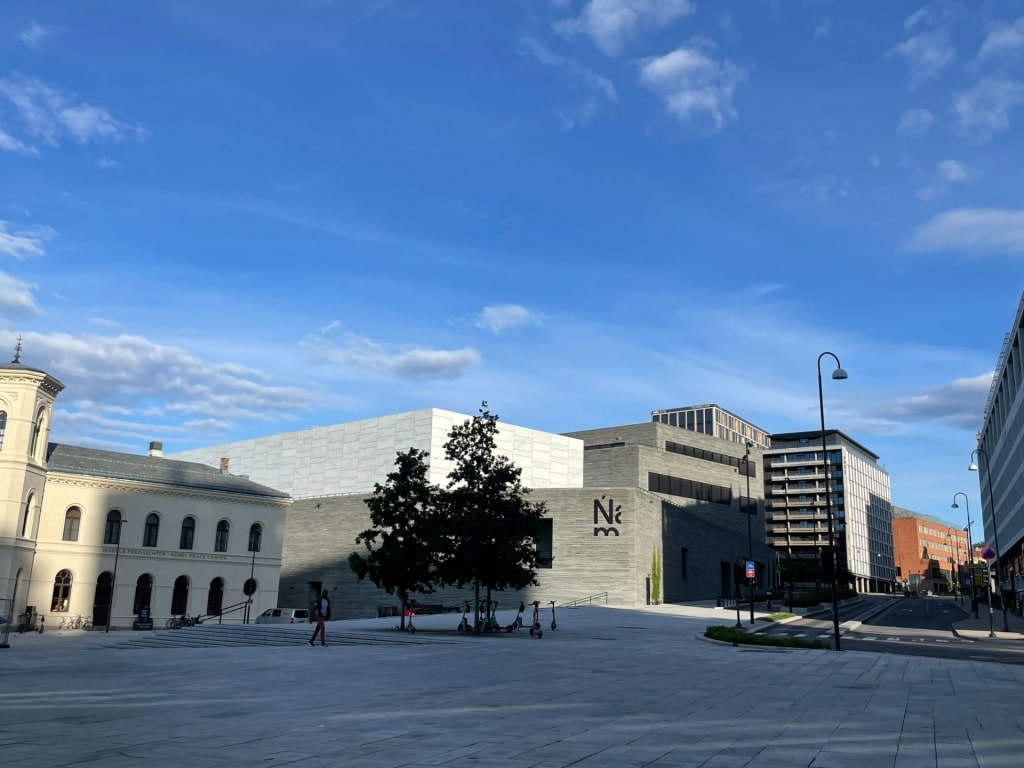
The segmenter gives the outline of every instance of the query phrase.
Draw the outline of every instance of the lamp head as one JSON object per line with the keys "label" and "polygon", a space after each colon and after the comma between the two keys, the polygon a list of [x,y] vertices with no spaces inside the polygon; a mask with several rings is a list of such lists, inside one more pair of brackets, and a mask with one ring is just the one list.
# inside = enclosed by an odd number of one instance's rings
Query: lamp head
{"label": "lamp head", "polygon": [[954,501],[951,506],[951,508],[956,509],[960,508],[959,507],[955,500]]}
{"label": "lamp head", "polygon": [[978,465],[973,462],[969,465],[968,470],[971,471],[978,471]]}
{"label": "lamp head", "polygon": [[840,380],[844,380],[848,378],[847,372],[841,367],[838,367],[832,372],[831,377],[833,379]]}

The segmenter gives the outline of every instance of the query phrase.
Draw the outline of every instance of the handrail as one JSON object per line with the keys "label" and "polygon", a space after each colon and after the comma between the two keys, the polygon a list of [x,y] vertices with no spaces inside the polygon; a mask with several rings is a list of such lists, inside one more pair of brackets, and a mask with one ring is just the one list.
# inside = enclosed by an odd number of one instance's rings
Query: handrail
{"label": "handrail", "polygon": [[218,612],[199,616],[196,620],[197,625],[207,618],[213,618],[215,615],[218,619],[218,624],[221,624],[223,616],[227,614],[242,610],[249,604],[248,600],[223,608]]}
{"label": "handrail", "polygon": [[608,591],[570,601],[557,606],[563,608],[572,607],[576,607],[583,604],[592,605],[595,599],[604,598],[604,604],[607,605],[608,599]]}

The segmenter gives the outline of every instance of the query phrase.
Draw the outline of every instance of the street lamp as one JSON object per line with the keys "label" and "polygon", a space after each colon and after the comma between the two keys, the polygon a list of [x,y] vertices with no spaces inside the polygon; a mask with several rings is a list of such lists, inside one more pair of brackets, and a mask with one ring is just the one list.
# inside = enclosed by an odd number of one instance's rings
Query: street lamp
{"label": "street lamp", "polygon": [[962,492],[958,492],[954,494],[952,506],[953,510],[959,508],[956,502],[957,496],[963,496],[965,501],[967,520],[967,526],[963,529],[967,534],[968,539],[969,565],[969,570],[971,590],[972,611],[974,612],[975,618],[978,618],[978,606],[974,580],[974,561],[973,546],[971,538],[971,527],[973,523],[970,518],[969,504],[969,500],[966,494]]}
{"label": "street lamp", "polygon": [[119,550],[123,524],[127,521],[120,517],[117,521],[117,533],[115,542],[116,546],[115,553],[115,558],[112,576],[111,588],[110,605],[108,611],[105,633],[109,633],[115,602],[117,569],[119,557]]}
{"label": "street lamp", "polygon": [[[750,473],[749,464],[750,448],[754,446],[753,442],[748,440],[746,443],[746,452],[742,459],[744,466],[746,477],[746,502],[747,530],[747,563],[753,562],[752,551],[752,527],[751,518],[756,512],[756,505],[753,514],[750,509]],[[747,576],[750,608],[750,624],[754,625],[754,577]]]}
{"label": "street lamp", "polygon": [[843,380],[848,378],[847,372],[843,369],[837,356],[833,353],[827,351],[820,354],[817,359],[819,405],[823,457],[824,482],[831,571],[831,587],[834,646],[835,650],[840,650],[840,643],[838,605],[837,563],[829,486],[829,478],[821,368],[822,357],[829,356],[835,360],[836,366],[831,375],[832,379]]}
{"label": "street lamp", "polygon": [[[262,529],[257,523],[250,527],[249,547],[252,553],[250,580],[251,584],[255,585],[254,573],[256,554],[260,549],[261,545]],[[246,604],[245,612],[244,623],[248,625],[251,615],[251,602]],[[251,601],[251,595],[247,597]]]}
{"label": "street lamp", "polygon": [[[976,456],[984,456],[986,465],[986,476],[990,499],[994,542],[997,588],[999,593],[1004,623],[1004,632],[1009,632],[1006,604],[1003,592],[1000,562],[1000,550],[998,538],[998,523],[995,506],[995,501],[991,481],[991,468],[989,456],[985,450],[979,447],[972,451],[969,471],[978,471],[980,484],[980,475],[979,466],[974,461]],[[990,586],[989,601],[990,625],[990,637],[996,637],[995,633],[991,626],[992,620],[992,599]]]}
{"label": "street lamp", "polygon": [[[960,557],[960,547],[958,534],[958,530],[951,526],[947,526],[947,539],[950,539],[951,544],[955,540],[956,548],[956,559],[950,558],[951,562],[956,564],[951,569],[951,579],[954,597],[955,598],[959,596],[960,603],[962,606],[962,584],[958,590],[960,566],[961,562]],[[957,532],[950,535],[950,531]]]}

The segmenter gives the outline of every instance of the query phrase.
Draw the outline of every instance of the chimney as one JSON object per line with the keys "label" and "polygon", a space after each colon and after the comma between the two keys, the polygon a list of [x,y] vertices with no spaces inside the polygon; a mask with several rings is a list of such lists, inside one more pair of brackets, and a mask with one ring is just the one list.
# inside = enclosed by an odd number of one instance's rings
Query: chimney
{"label": "chimney", "polygon": [[152,441],[149,443],[149,447],[147,455],[151,457],[163,457],[163,446],[161,441]]}
{"label": "chimney", "polygon": [[227,474],[229,470],[229,463],[230,459],[227,457],[220,457],[220,469],[221,473]]}

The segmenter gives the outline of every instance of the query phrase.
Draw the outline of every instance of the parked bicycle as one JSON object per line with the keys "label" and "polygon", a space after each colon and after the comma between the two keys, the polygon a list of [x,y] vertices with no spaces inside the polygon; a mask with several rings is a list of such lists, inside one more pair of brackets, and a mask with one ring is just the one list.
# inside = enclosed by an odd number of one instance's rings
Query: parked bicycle
{"label": "parked bicycle", "polygon": [[201,618],[197,616],[193,617],[187,614],[177,616],[173,616],[168,619],[165,625],[167,629],[179,629],[185,627],[191,627],[201,623]]}

